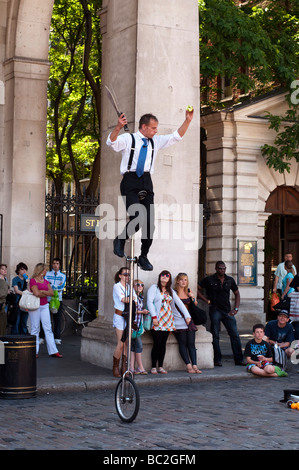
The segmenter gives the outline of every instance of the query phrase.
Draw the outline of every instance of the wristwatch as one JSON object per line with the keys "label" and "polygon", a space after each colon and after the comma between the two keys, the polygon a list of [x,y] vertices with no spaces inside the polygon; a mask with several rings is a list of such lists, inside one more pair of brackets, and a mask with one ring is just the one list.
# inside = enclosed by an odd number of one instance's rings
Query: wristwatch
{"label": "wristwatch", "polygon": [[239,309],[238,308],[234,308],[234,310],[238,312]]}

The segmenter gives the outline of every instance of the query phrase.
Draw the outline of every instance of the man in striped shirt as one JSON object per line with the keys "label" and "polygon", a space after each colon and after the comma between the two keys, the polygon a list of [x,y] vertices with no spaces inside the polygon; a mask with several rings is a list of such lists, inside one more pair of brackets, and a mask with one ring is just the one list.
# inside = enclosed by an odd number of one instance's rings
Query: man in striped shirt
{"label": "man in striped shirt", "polygon": [[[65,286],[66,280],[66,276],[60,270],[61,262],[59,258],[54,258],[52,262],[52,270],[47,272],[45,278],[50,283],[52,288],[58,291],[59,298],[60,302],[60,306],[57,313],[53,315],[54,321],[54,337],[56,344],[61,344],[61,328],[62,296],[63,290]],[[47,299],[50,303],[51,298]]]}

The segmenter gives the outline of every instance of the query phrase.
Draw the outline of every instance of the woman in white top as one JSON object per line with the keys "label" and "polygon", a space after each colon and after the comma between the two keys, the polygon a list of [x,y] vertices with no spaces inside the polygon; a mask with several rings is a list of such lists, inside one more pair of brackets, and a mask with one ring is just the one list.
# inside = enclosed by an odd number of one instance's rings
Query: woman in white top
{"label": "woman in white top", "polygon": [[[178,328],[186,328],[191,319],[190,314],[176,293],[171,287],[172,281],[170,272],[164,269],[159,275],[157,284],[151,286],[148,291],[147,296],[147,305],[151,315],[153,323],[153,326],[151,331],[153,339],[153,346],[151,354],[152,367],[151,372],[153,374],[161,373],[166,375],[167,371],[163,368],[163,364],[166,350],[166,344],[169,332],[174,331]],[[184,317],[184,318],[178,313],[174,305],[177,304]],[[158,370],[156,367],[158,362]]]}
{"label": "woman in white top", "polygon": [[[125,303],[129,302],[130,289],[129,280],[130,273],[128,268],[122,266],[115,276],[115,283],[113,289],[114,314],[113,319],[113,327],[115,328],[117,339],[117,344],[113,356],[113,375],[116,377],[120,377],[119,364],[122,356],[122,373],[126,372],[127,364],[127,349],[126,351],[127,339],[124,343],[122,340],[123,334],[126,327],[126,322],[123,316],[123,312],[125,308]],[[136,303],[137,298],[135,293],[133,290],[133,299]]]}

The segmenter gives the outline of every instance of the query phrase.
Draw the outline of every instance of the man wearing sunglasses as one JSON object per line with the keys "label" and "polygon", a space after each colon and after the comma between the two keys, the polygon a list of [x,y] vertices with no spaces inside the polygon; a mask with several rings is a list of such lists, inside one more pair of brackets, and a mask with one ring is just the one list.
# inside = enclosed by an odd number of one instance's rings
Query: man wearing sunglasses
{"label": "man wearing sunglasses", "polygon": [[[243,360],[243,354],[235,316],[238,312],[240,303],[240,294],[234,279],[226,274],[226,267],[224,261],[217,261],[215,267],[216,273],[206,277],[199,283],[198,290],[198,297],[209,304],[209,314],[211,322],[211,332],[213,336],[214,362],[214,366],[222,366],[221,360],[222,358],[219,341],[220,327],[220,321],[224,325],[230,337],[234,360],[236,365],[247,365]],[[235,297],[235,304],[232,310],[230,300],[230,291],[232,291]],[[201,293],[204,288],[206,292],[206,297]]]}

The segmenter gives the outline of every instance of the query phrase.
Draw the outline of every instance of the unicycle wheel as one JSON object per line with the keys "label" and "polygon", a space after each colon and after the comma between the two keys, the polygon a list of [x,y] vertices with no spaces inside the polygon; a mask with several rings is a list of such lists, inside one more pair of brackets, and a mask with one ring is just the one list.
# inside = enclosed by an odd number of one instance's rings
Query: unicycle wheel
{"label": "unicycle wheel", "polygon": [[115,392],[115,404],[118,415],[122,421],[127,422],[131,422],[135,419],[137,415],[139,410],[140,400],[139,392],[134,380],[129,377],[123,378],[118,383]]}

